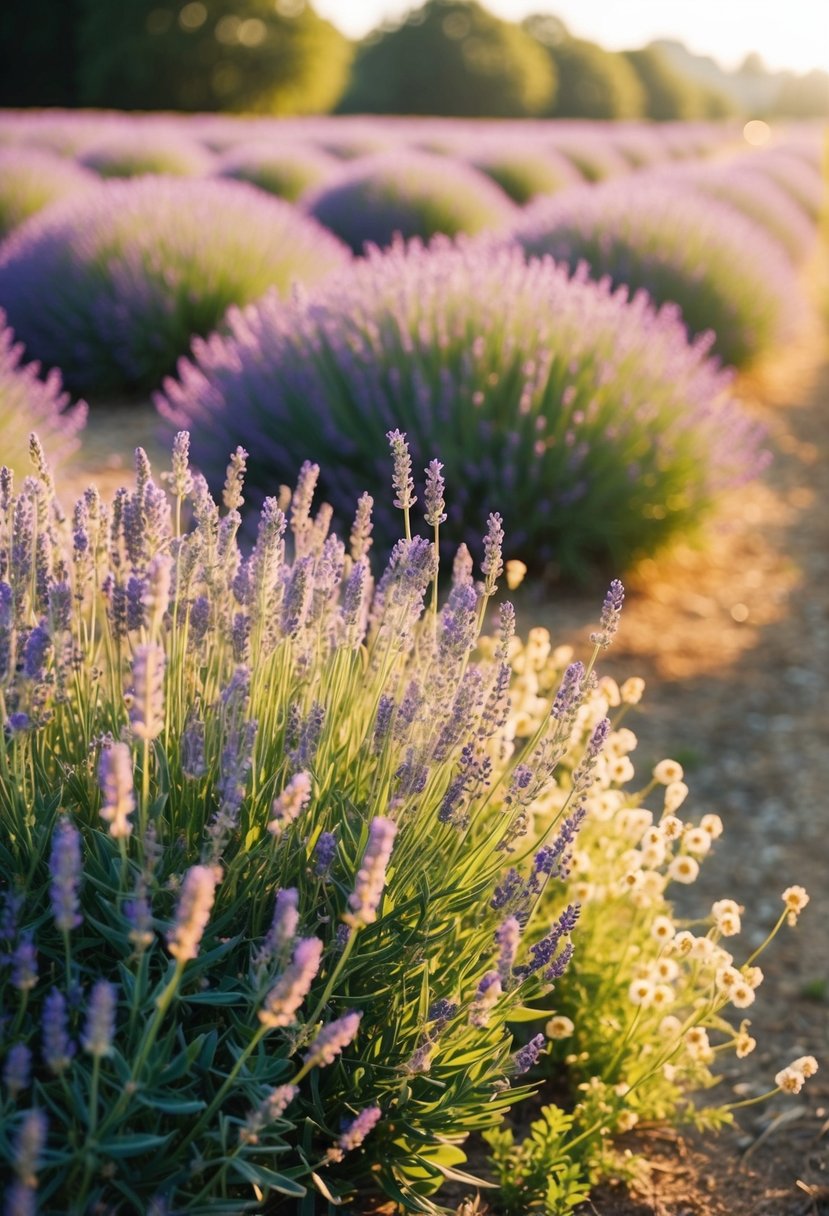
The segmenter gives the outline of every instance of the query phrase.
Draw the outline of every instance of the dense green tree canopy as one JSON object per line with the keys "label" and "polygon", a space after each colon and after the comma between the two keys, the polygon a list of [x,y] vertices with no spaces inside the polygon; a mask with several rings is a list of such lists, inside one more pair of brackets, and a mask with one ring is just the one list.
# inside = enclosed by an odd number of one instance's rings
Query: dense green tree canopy
{"label": "dense green tree canopy", "polygon": [[589,41],[570,37],[561,23],[543,16],[529,17],[523,26],[546,52],[557,70],[558,86],[554,106],[547,112],[558,117],[580,117],[594,119],[625,119],[642,117],[646,109],[646,93],[634,68],[622,54],[610,52]]}
{"label": "dense green tree canopy", "polygon": [[351,51],[348,41],[328,22],[320,18],[304,0],[188,0],[184,3],[158,0],[82,0],[79,30],[80,100],[85,105],[197,111],[230,110],[269,113],[322,112],[332,108],[344,88]]}
{"label": "dense green tree canopy", "polygon": [[555,93],[555,69],[540,46],[515,25],[497,19],[472,0],[428,0],[423,7],[410,13],[402,24],[366,39],[355,60],[351,83],[340,108],[348,112],[451,115],[474,117],[519,117],[549,112]]}

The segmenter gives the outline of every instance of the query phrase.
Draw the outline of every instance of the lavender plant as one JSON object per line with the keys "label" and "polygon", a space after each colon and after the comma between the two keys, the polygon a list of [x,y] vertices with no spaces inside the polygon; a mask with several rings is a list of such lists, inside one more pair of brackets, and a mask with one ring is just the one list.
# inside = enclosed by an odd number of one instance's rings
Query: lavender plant
{"label": "lavender plant", "polygon": [[288,143],[281,144],[265,139],[234,146],[222,158],[216,170],[220,176],[248,182],[269,193],[293,202],[333,177],[340,169],[339,161],[321,150]]}
{"label": "lavender plant", "polygon": [[199,143],[174,128],[160,129],[157,125],[142,128],[125,116],[117,130],[92,143],[77,157],[80,163],[105,178],[127,178],[145,175],[201,176],[208,172],[212,161],[210,154]]}
{"label": "lavender plant", "polygon": [[95,178],[73,163],[46,152],[20,147],[0,148],[0,239],[4,238],[21,223],[54,201],[88,190],[94,184]]}
{"label": "lavender plant", "polygon": [[[295,490],[264,501],[255,545],[244,555],[238,545],[246,453],[234,451],[220,505],[189,466],[187,434],[180,433],[164,491],[138,449],[135,482],[105,504],[93,487],[64,515],[42,461],[14,494],[5,471],[0,485],[0,1002],[4,1028],[0,1050],[4,1115],[0,1169],[14,1212],[60,1211],[68,1216],[119,1206],[139,1211],[312,1213],[322,1203],[383,1192],[409,1212],[438,1211],[430,1195],[464,1163],[463,1140],[529,1092],[521,1076],[537,1061],[544,1039],[514,1044],[510,1023],[537,1014],[569,963],[578,909],[548,896],[545,917],[531,923],[508,912],[499,893],[510,857],[527,828],[526,801],[546,784],[590,678],[569,671],[549,722],[522,752],[504,747],[514,613],[503,605],[488,656],[475,654],[487,608],[502,573],[500,518],[490,516],[479,580],[464,550],[444,588],[434,542],[412,534],[411,462],[403,435],[393,433],[394,483],[405,532],[376,586],[370,572],[371,498],[362,496],[348,546],[329,531],[330,509],[311,507],[318,469],[306,463]],[[432,462],[426,504],[428,527],[437,538],[446,496],[439,461]],[[586,780],[599,755],[593,738],[580,768]],[[535,880],[539,899],[556,878],[542,866]]]}
{"label": "lavender plant", "polygon": [[[526,265],[518,249],[438,241],[428,248],[416,243],[369,257],[308,296],[282,304],[274,298],[227,317],[231,336],[195,344],[192,361],[180,364],[178,381],[168,380],[158,406],[172,425],[192,429],[197,463],[215,485],[223,477],[225,451],[236,434],[250,453],[247,478],[257,499],[308,452],[324,467],[324,492],[341,520],[356,496],[381,477],[386,453],[376,437],[401,422],[412,438],[420,469],[440,447],[452,489],[443,536],[476,546],[478,512],[502,508],[512,554],[530,564],[572,572],[610,558],[617,567],[699,522],[721,489],[752,475],[762,463],[761,437],[730,396],[729,379],[708,357],[708,339],[689,344],[675,309],[654,310],[642,296],[633,300],[541,260]],[[377,535],[393,540],[396,518],[388,506],[376,505]]]}
{"label": "lavender plant", "polygon": [[284,293],[296,279],[311,283],[347,261],[348,253],[336,240],[290,206],[241,182],[150,178],[107,183],[88,196],[54,205],[18,229],[4,245],[0,260],[0,304],[29,352],[48,366],[60,366],[68,386],[81,393],[154,387],[187,349],[193,335],[211,332],[231,304],[249,302],[273,286]]}
{"label": "lavender plant", "polygon": [[53,370],[44,380],[39,377],[40,369],[38,363],[23,363],[24,349],[5,322],[5,316],[0,309],[0,450],[4,462],[11,470],[24,471],[29,467],[29,427],[36,425],[53,465],[61,463],[77,447],[77,435],[86,422],[87,410],[84,403],[70,404],[69,394],[62,391],[59,372]]}
{"label": "lavender plant", "polygon": [[504,228],[514,216],[514,206],[502,189],[486,176],[471,167],[451,158],[414,152],[401,152],[361,158],[346,172],[308,197],[303,204],[311,215],[359,254],[367,243],[388,246],[395,236],[429,238],[438,233],[452,236]]}
{"label": "lavender plant", "polygon": [[819,221],[826,204],[826,187],[819,166],[804,159],[793,150],[783,145],[755,154],[752,158],[752,166],[788,193],[813,221]]}
{"label": "lavender plant", "polygon": [[514,202],[523,205],[540,195],[552,195],[583,180],[571,161],[551,150],[538,148],[537,141],[527,140],[524,145],[505,147],[500,141],[487,148],[486,144],[470,155],[470,163],[478,170],[495,181]]}
{"label": "lavender plant", "polygon": [[789,333],[799,310],[796,280],[788,259],[775,240],[733,208],[692,194],[661,179],[644,177],[578,191],[533,204],[512,231],[514,238],[529,256],[549,255],[574,269],[584,261],[595,279],[607,276],[616,287],[625,283],[632,292],[644,288],[656,303],[675,302],[691,335],[714,331],[714,349],[724,362],[741,368]]}

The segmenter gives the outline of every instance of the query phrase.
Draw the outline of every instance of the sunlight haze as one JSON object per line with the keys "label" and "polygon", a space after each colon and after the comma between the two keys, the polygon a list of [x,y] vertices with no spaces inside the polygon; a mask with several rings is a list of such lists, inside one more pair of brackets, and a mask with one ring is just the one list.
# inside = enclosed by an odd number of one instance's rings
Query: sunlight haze
{"label": "sunlight haze", "polygon": [[[694,52],[712,55],[728,68],[736,67],[749,51],[757,51],[772,70],[791,69],[802,73],[818,67],[829,70],[829,8],[824,0],[789,0],[784,4],[768,0],[558,0],[487,0],[485,7],[504,19],[518,21],[531,13],[547,12],[561,17],[574,35],[593,40],[610,49],[630,49],[664,37],[681,40]],[[350,37],[362,37],[383,20],[398,18],[417,5],[403,0],[316,0],[317,11],[331,20]]]}

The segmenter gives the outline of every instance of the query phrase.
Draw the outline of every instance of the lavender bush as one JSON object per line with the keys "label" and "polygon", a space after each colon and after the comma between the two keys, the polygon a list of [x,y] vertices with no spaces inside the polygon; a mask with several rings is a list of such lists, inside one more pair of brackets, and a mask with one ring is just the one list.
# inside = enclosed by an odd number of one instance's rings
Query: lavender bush
{"label": "lavender bush", "polygon": [[[480,582],[464,553],[445,587],[434,544],[419,537],[399,541],[377,586],[370,574],[371,498],[361,497],[348,547],[329,531],[330,508],[311,509],[318,468],[306,463],[295,491],[264,502],[254,549],[243,556],[236,541],[244,492],[245,452],[231,455],[221,508],[188,464],[188,437],[179,434],[166,494],[138,450],[135,484],[106,503],[90,488],[67,516],[57,509],[43,461],[14,495],[6,472],[0,478],[0,686],[5,727],[0,737],[0,989],[5,1026],[0,1053],[5,1110],[0,1167],[17,1188],[14,1211],[60,1211],[70,1216],[120,1204],[138,1211],[262,1211],[315,1212],[315,1200],[382,1191],[412,1212],[436,1211],[428,1196],[465,1160],[461,1143],[528,1092],[521,1079],[541,1050],[514,1045],[508,1024],[544,998],[568,965],[577,910],[563,903],[549,920],[523,927],[500,911],[494,893],[523,824],[524,764],[545,785],[556,741],[569,727],[584,690],[568,677],[545,743],[514,755],[500,743],[508,713],[513,611],[501,608],[489,658],[473,654],[502,568],[500,518],[489,518]],[[405,441],[396,434],[394,482],[407,537],[411,526]],[[431,528],[438,530],[444,484],[434,461],[428,510]],[[582,771],[598,762],[591,744]],[[193,527],[180,530],[188,506]]]}
{"label": "lavender bush", "polygon": [[53,371],[44,379],[39,378],[39,364],[23,362],[24,351],[22,343],[17,343],[12,331],[5,323],[5,316],[0,309],[0,450],[4,464],[19,473],[29,468],[29,427],[36,425],[53,465],[61,463],[77,447],[77,435],[85,424],[87,411],[83,402],[70,407],[69,394],[62,392],[59,372]]}
{"label": "lavender bush", "polygon": [[816,237],[816,225],[807,213],[786,190],[771,178],[747,164],[738,162],[720,167],[705,166],[689,168],[685,179],[695,192],[719,199],[735,208],[761,227],[783,247],[791,260],[797,263],[803,261],[814,248]]}
{"label": "lavender bush", "polygon": [[785,190],[813,221],[818,221],[826,204],[826,185],[819,169],[784,145],[755,154],[752,158],[752,166]]}
{"label": "lavender bush", "polygon": [[485,146],[470,156],[470,162],[473,167],[495,181],[514,202],[523,205],[540,195],[552,195],[569,186],[581,183],[582,177],[568,159],[549,150],[538,148],[534,142],[527,141],[523,147],[493,145],[489,148]]}
{"label": "lavender bush", "polygon": [[53,202],[90,189],[95,183],[94,177],[71,162],[46,152],[17,147],[0,149],[0,239],[5,237],[22,222]]}
{"label": "lavender bush", "polygon": [[310,214],[359,254],[367,243],[387,247],[395,236],[428,238],[438,233],[450,236],[506,227],[516,212],[507,195],[491,180],[471,167],[453,159],[413,152],[402,152],[362,158],[347,172],[306,199],[304,205]]}
{"label": "lavender bush", "polygon": [[142,127],[127,119],[118,130],[91,144],[77,157],[80,163],[105,178],[128,178],[151,174],[181,176],[201,176],[209,170],[212,158],[205,148],[182,132],[172,129],[160,129],[156,126]]}
{"label": "lavender bush", "polygon": [[592,278],[608,277],[615,286],[625,284],[632,292],[644,288],[656,303],[674,302],[680,307],[685,324],[692,336],[714,331],[714,350],[724,362],[741,368],[788,334],[799,311],[797,285],[790,263],[780,246],[759,227],[728,205],[688,192],[680,177],[676,184],[650,176],[577,191],[532,205],[514,227],[513,237],[529,257],[546,254],[572,268],[586,262]]}
{"label": "lavender bush", "polygon": [[282,144],[261,140],[235,146],[221,159],[217,171],[220,176],[248,182],[271,194],[294,202],[306,192],[319,187],[341,169],[336,160],[322,151],[300,145]]}
{"label": "lavender bush", "polygon": [[[689,344],[675,309],[654,310],[642,296],[633,301],[542,260],[525,264],[518,249],[436,240],[429,249],[417,243],[377,253],[303,298],[283,304],[273,298],[228,316],[230,335],[195,344],[192,361],[180,363],[178,381],[168,380],[158,406],[172,424],[192,429],[197,463],[214,483],[220,483],[229,436],[236,435],[250,452],[248,479],[257,500],[306,453],[323,464],[324,493],[341,519],[347,517],[350,501],[382,475],[386,451],[376,437],[400,422],[412,437],[419,470],[440,445],[451,485],[444,536],[474,545],[479,511],[502,506],[512,554],[533,565],[572,572],[609,558],[618,566],[696,524],[723,488],[751,476],[760,464],[760,437],[729,395],[729,378],[708,357],[708,339]],[[375,526],[385,541],[395,536],[395,514],[378,503]]]}
{"label": "lavender bush", "polygon": [[192,336],[213,330],[229,306],[254,300],[272,285],[286,292],[293,281],[313,282],[348,260],[347,250],[314,223],[280,200],[268,198],[250,185],[227,181],[196,181],[148,177],[103,185],[93,194],[53,206],[18,229],[5,244],[0,258],[0,303],[29,352],[47,365],[61,367],[66,383],[76,391],[95,392],[153,387],[187,349]]}

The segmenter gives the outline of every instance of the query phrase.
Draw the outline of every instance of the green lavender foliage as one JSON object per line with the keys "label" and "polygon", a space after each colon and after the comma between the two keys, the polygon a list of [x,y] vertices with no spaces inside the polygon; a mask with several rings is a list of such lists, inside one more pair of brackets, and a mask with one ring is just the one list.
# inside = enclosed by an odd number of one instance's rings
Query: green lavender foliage
{"label": "green lavender foliage", "polygon": [[[135,484],[105,504],[93,488],[64,516],[43,463],[15,492],[7,470],[0,477],[0,1001],[2,1010],[0,1174],[34,1209],[80,1216],[101,1206],[217,1213],[319,1211],[317,1203],[380,1191],[414,1213],[436,1211],[431,1195],[464,1162],[463,1139],[494,1125],[505,1108],[526,1095],[508,1024],[542,1008],[550,985],[528,964],[530,939],[545,937],[551,921],[525,930],[515,959],[495,941],[503,916],[492,907],[493,890],[527,819],[507,794],[512,772],[529,750],[505,747],[512,614],[504,607],[497,636],[473,659],[473,651],[500,568],[497,519],[490,522],[482,582],[473,583],[471,561],[461,552],[446,607],[437,611],[435,549],[423,538],[401,541],[376,589],[369,573],[370,499],[362,499],[349,550],[328,532],[329,510],[310,511],[316,467],[304,466],[296,491],[265,502],[254,551],[243,557],[236,543],[245,461],[241,449],[232,456],[221,508],[189,468],[184,434],[177,436],[168,494],[155,482],[139,448]],[[483,1013],[475,999],[482,976],[500,965],[505,983]],[[556,735],[571,730],[571,718],[550,720],[530,743],[557,752]],[[438,483],[433,476],[430,518],[440,521]],[[313,1046],[340,1028],[328,1055]],[[398,463],[394,485],[405,504],[405,480]]]}

